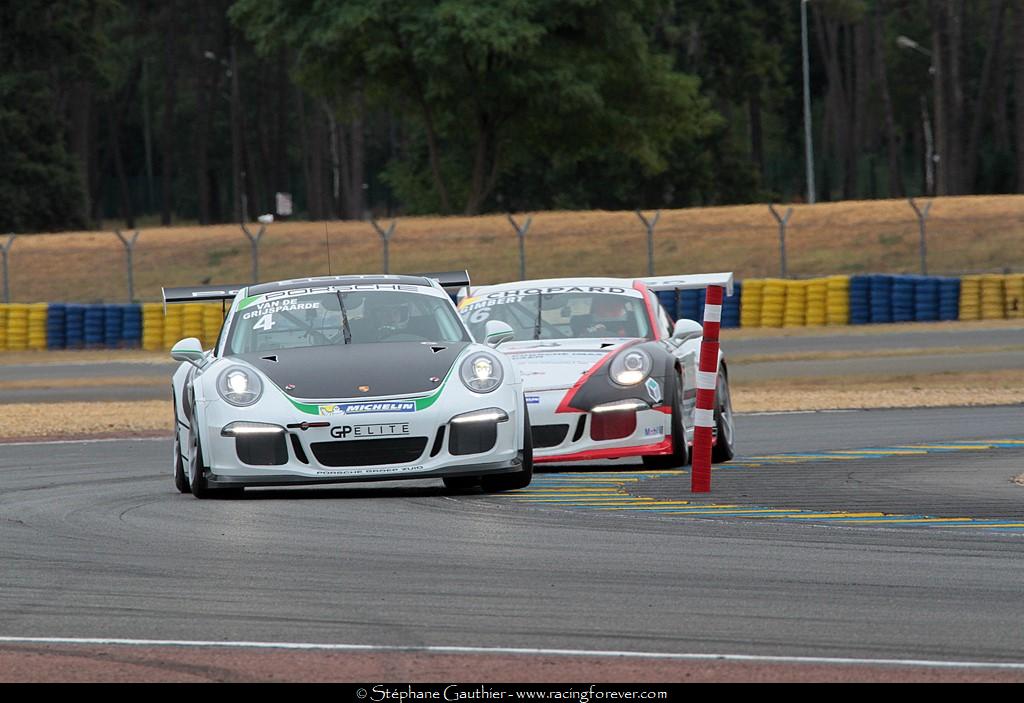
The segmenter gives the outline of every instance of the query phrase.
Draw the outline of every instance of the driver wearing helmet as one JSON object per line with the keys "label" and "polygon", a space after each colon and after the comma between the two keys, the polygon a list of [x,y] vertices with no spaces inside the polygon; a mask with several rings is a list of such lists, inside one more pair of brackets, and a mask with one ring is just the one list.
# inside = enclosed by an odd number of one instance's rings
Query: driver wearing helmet
{"label": "driver wearing helmet", "polygon": [[381,304],[371,305],[367,299],[367,313],[372,320],[377,329],[379,339],[383,339],[389,336],[401,333],[408,325],[410,317],[410,307],[408,303]]}
{"label": "driver wearing helmet", "polygon": [[625,302],[617,296],[610,296],[600,295],[595,297],[591,307],[591,313],[595,323],[587,329],[589,333],[600,336],[621,337],[628,336],[627,325],[627,312]]}

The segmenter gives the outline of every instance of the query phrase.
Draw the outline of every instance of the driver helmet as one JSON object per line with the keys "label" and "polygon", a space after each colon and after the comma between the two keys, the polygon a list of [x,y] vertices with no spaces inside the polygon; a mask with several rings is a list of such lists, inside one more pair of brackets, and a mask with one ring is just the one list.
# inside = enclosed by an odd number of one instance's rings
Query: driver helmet
{"label": "driver helmet", "polygon": [[410,316],[409,304],[403,303],[375,306],[369,310],[378,328],[386,327],[396,329],[403,329],[407,326]]}
{"label": "driver helmet", "polygon": [[621,321],[626,319],[626,306],[624,301],[617,296],[609,296],[599,295],[593,300],[591,312],[595,321]]}

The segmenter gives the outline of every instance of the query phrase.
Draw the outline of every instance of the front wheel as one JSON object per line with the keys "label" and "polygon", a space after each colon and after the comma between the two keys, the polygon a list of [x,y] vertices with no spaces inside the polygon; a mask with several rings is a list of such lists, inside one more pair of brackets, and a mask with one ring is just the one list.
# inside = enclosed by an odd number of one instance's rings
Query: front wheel
{"label": "front wheel", "polygon": [[672,398],[671,433],[673,452],[668,455],[642,456],[644,468],[659,470],[673,469],[685,466],[690,463],[690,454],[683,422],[684,409],[683,411],[681,383],[676,383]]}
{"label": "front wheel", "polygon": [[190,492],[190,486],[185,471],[178,434],[176,429],[173,444],[174,483],[176,488],[180,493],[185,494]]}
{"label": "front wheel", "polygon": [[503,474],[481,477],[481,485],[484,492],[489,493],[508,491],[524,488],[531,483],[533,472],[533,458],[532,433],[529,421],[529,417],[524,404],[524,442],[520,457],[523,469],[513,474]]}
{"label": "front wheel", "polygon": [[727,462],[735,457],[735,428],[731,397],[727,375],[721,369],[718,374],[716,394],[715,423],[715,434],[716,440],[712,450],[712,463],[718,463]]}

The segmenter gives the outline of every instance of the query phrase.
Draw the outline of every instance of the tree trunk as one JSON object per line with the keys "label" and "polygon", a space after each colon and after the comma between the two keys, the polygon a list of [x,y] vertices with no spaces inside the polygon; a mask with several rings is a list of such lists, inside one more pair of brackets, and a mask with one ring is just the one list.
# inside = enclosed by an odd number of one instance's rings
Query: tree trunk
{"label": "tree trunk", "polygon": [[932,21],[932,58],[934,97],[934,110],[933,129],[937,159],[935,163],[935,195],[944,196],[949,192],[948,188],[947,174],[949,170],[949,137],[946,125],[946,100],[945,63],[942,58],[946,47],[943,38],[943,21],[938,0],[929,0],[929,11]]}
{"label": "tree trunk", "polygon": [[1014,9],[1014,80],[1015,102],[1015,118],[1017,189],[1018,193],[1024,193],[1024,0],[1015,0]]}
{"label": "tree trunk", "polygon": [[995,62],[1001,53],[1002,35],[1002,22],[1005,6],[1004,0],[992,0],[990,7],[990,24],[987,43],[988,49],[985,56],[977,93],[975,97],[968,147],[965,156],[966,166],[963,186],[968,193],[975,193],[978,161],[978,153],[983,129],[991,111],[984,108],[990,101],[990,95],[992,88]]}
{"label": "tree trunk", "polygon": [[902,198],[905,193],[900,155],[900,146],[891,94],[889,88],[886,61],[886,54],[884,18],[884,1],[875,5],[874,18],[874,43],[875,71],[877,75],[878,87],[883,108],[888,169],[888,193],[890,198]]}
{"label": "tree trunk", "polygon": [[765,177],[764,142],[762,110],[762,99],[759,87],[750,94],[748,101],[748,109],[750,125],[750,136],[751,160],[757,170],[759,181],[759,186],[763,186]]}
{"label": "tree trunk", "polygon": [[168,226],[172,223],[173,201],[174,151],[174,116],[177,98],[177,45],[178,39],[176,29],[177,8],[175,0],[171,0],[164,6],[167,18],[164,30],[164,81],[163,108],[161,134],[161,225]]}
{"label": "tree trunk", "polygon": [[108,107],[108,124],[110,132],[111,148],[116,173],[119,185],[122,217],[125,228],[135,229],[134,209],[120,145],[118,112],[120,107],[114,103]]}

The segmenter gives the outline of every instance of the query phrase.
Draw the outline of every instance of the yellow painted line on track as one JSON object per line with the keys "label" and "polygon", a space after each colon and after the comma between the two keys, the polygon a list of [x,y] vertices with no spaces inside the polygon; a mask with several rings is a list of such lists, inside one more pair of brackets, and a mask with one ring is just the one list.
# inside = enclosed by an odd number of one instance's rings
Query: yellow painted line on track
{"label": "yellow painted line on track", "polygon": [[868,520],[850,520],[851,523],[861,522],[873,524],[890,523],[948,523],[952,522],[963,523],[972,523],[977,519],[971,518],[901,518],[898,516],[894,516],[890,519]]}
{"label": "yellow painted line on track", "polygon": [[802,513],[795,510],[790,512],[794,513],[793,517],[803,519],[827,519],[850,518],[868,518],[885,517],[887,514],[880,512],[872,512],[854,513],[846,512],[812,513]]}
{"label": "yellow painted line on track", "polygon": [[[770,517],[787,517],[796,513],[790,510],[772,509],[734,509],[736,510],[684,511],[663,511],[662,514],[671,515],[685,515],[708,516],[722,515],[731,516]],[[781,513],[777,515],[767,514],[768,513]]]}
{"label": "yellow painted line on track", "polygon": [[964,523],[948,525],[950,527],[964,527],[987,528],[1024,528],[1024,523],[1011,523],[987,524],[974,522],[969,524]]}
{"label": "yellow painted line on track", "polygon": [[928,445],[923,445],[901,446],[897,448],[935,450],[960,450],[973,451],[982,448],[976,445],[974,446],[954,445],[930,444]]}
{"label": "yellow painted line on track", "polygon": [[887,449],[883,450],[836,450],[825,453],[835,456],[893,456],[916,455],[927,455],[929,452],[922,450],[904,450]]}

